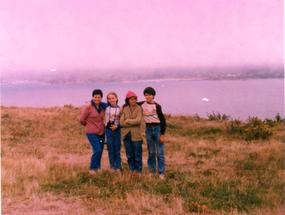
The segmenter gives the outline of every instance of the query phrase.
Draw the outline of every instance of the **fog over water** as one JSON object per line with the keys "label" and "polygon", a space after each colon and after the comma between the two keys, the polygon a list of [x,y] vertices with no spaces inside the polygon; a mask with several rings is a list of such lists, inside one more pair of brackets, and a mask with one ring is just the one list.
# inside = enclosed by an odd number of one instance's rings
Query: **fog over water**
{"label": "fog over water", "polygon": [[122,105],[127,91],[132,90],[138,94],[139,100],[143,100],[143,89],[148,86],[152,86],[156,89],[157,93],[156,99],[163,107],[164,112],[172,114],[185,114],[190,115],[197,114],[204,116],[214,111],[227,114],[235,118],[245,119],[249,116],[257,116],[261,118],[273,118],[278,112],[284,117],[284,83],[283,79],[253,79],[249,80],[164,80],[142,81],[112,82],[97,82],[85,84],[40,84],[36,83],[32,84],[2,84],[2,105],[7,106],[22,106],[41,107],[62,106],[66,104],[71,104],[75,106],[80,106],[91,99],[91,93],[94,88],[100,88],[104,91],[105,95],[110,91],[118,92],[120,101],[119,104]]}

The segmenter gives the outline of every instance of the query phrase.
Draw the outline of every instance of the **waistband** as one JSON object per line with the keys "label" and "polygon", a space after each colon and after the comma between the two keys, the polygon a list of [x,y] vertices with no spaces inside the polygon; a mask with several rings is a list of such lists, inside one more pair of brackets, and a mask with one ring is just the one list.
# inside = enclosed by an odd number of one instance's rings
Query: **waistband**
{"label": "waistband", "polygon": [[149,127],[160,126],[160,123],[146,123],[146,126]]}

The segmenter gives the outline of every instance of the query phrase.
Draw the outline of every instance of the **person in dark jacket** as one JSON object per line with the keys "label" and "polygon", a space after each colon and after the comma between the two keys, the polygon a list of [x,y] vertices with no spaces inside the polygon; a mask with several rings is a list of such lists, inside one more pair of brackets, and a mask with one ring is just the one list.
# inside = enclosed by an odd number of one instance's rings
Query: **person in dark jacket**
{"label": "person in dark jacket", "polygon": [[143,117],[146,124],[146,136],[148,151],[148,170],[152,173],[158,172],[161,179],[164,179],[165,169],[164,145],[164,136],[166,128],[166,121],[164,115],[162,111],[162,107],[157,103],[154,100],[156,93],[155,89],[151,87],[147,87],[144,91],[145,101],[139,103],[143,110]]}

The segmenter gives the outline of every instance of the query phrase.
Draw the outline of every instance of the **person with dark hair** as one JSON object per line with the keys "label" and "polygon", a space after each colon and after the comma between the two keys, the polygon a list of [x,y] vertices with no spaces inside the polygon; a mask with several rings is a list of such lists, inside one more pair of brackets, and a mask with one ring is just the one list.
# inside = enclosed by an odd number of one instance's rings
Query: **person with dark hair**
{"label": "person with dark hair", "polygon": [[148,152],[148,168],[151,173],[156,173],[157,170],[160,178],[164,180],[165,168],[164,145],[164,136],[166,128],[166,121],[160,105],[154,101],[154,96],[155,98],[156,93],[155,89],[151,87],[146,87],[143,92],[145,97],[145,101],[139,103],[143,110],[143,117],[146,124],[146,136]]}
{"label": "person with dark hair", "polygon": [[101,168],[101,160],[104,144],[105,129],[104,120],[105,110],[107,106],[107,104],[102,102],[103,92],[99,89],[95,89],[92,93],[92,99],[88,105],[84,107],[80,117],[80,122],[84,127],[85,125],[85,132],[88,139],[92,147],[93,155],[92,153],[90,164],[90,171],[89,169],[90,174],[94,174],[95,172]]}
{"label": "person with dark hair", "polygon": [[145,125],[143,120],[142,109],[137,103],[137,96],[133,91],[128,91],[126,98],[126,103],[123,108],[121,113],[120,124],[122,127],[121,132],[122,138],[124,142],[125,148],[128,164],[130,171],[135,172],[141,173],[143,164],[142,161],[142,150],[143,136],[145,132]]}

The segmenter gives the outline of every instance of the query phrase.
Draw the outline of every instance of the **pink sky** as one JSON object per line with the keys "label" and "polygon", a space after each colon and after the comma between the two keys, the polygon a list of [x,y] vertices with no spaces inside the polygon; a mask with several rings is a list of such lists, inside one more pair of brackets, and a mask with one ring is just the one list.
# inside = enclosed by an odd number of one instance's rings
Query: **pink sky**
{"label": "pink sky", "polygon": [[113,1],[107,0],[2,0],[0,6],[0,69],[7,75],[22,71],[46,72],[55,67],[57,72],[70,69],[121,68],[152,67],[176,67],[246,65],[279,65],[283,63],[283,0],[172,0],[150,0],[146,1],[124,0]]}

